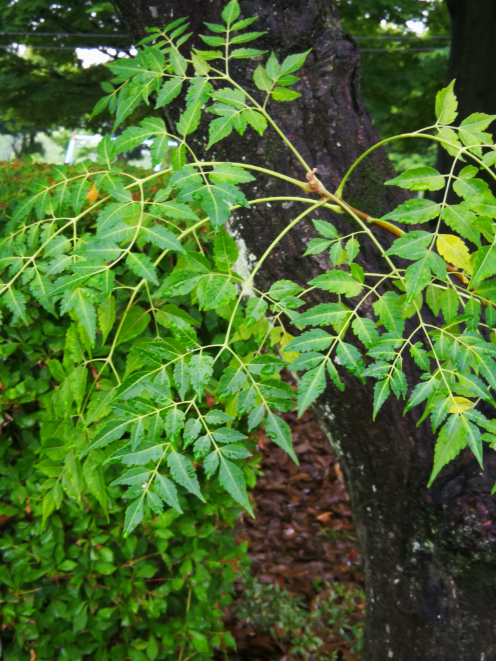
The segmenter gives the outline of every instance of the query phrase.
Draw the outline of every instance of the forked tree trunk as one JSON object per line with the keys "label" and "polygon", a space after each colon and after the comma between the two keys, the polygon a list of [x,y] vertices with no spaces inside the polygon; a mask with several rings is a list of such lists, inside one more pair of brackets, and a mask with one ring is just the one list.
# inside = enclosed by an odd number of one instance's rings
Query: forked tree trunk
{"label": "forked tree trunk", "polygon": [[[496,659],[496,510],[490,491],[496,476],[496,454],[488,458],[484,474],[467,453],[447,467],[430,490],[426,487],[432,466],[434,439],[427,424],[416,425],[415,415],[402,416],[402,405],[392,398],[372,424],[372,382],[363,385],[347,373],[341,374],[347,387],[343,394],[330,386],[318,402],[317,412],[336,449],[342,465],[365,560],[367,607],[365,654],[366,661],[492,661]],[[241,3],[243,17],[258,15],[254,28],[268,31],[258,46],[275,51],[279,57],[312,49],[297,89],[303,94],[296,102],[272,104],[272,115],[331,191],[336,187],[351,162],[378,139],[363,105],[359,87],[360,67],[357,45],[344,33],[331,0],[248,0]],[[113,0],[134,38],[143,36],[145,26],[161,25],[188,14],[196,33],[204,20],[218,22],[223,3],[219,0]],[[330,266],[323,257],[301,257],[312,232],[310,221],[302,223],[282,242],[263,268],[258,284],[265,289],[276,279],[290,279],[304,283]],[[219,143],[208,157],[263,165],[303,180],[306,172],[270,131],[263,139],[248,130],[244,138],[234,137]],[[345,200],[369,214],[382,215],[401,201],[398,194],[380,184],[392,175],[385,153],[379,150],[366,160],[345,189]],[[258,205],[233,219],[231,226],[246,245],[249,260],[261,255],[276,235],[304,208],[296,203]],[[258,178],[256,197],[296,194],[282,183]],[[370,269],[382,269],[373,246],[367,245],[361,262]],[[344,235],[352,226],[343,217],[326,212],[320,216],[333,221]],[[242,83],[252,89],[253,62],[238,71]],[[412,376],[415,370],[407,361],[406,370]],[[388,242],[378,229],[377,236]]]}

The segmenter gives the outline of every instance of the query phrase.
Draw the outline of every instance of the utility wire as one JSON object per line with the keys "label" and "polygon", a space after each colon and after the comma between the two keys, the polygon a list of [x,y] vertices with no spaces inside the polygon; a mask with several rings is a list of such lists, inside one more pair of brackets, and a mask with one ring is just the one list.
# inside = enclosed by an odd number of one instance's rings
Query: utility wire
{"label": "utility wire", "polygon": [[[71,38],[76,37],[127,38],[127,34],[103,33],[66,33],[44,32],[10,31],[0,31],[0,37],[14,35],[18,36]],[[418,40],[427,41],[433,39],[449,40],[452,38],[448,35],[416,36],[410,35],[375,35],[371,36],[359,35],[354,36],[354,40],[390,40],[398,42],[404,40]],[[414,47],[410,48],[361,48],[360,52],[400,52],[411,51],[434,52],[438,50],[445,50],[445,48],[439,47]],[[43,45],[30,45],[34,50],[73,50],[76,48],[95,48],[101,46],[96,44],[88,44],[86,45],[71,46],[55,45],[51,46]],[[12,45],[0,45],[0,49],[7,49]]]}
{"label": "utility wire", "polygon": [[[360,48],[360,53],[369,52],[385,52],[389,53],[408,52],[419,52],[417,51],[428,52],[443,51],[447,48],[417,47],[413,47],[411,48]],[[35,45],[29,47],[35,50],[74,50],[79,48],[82,49],[94,49],[98,46],[86,44],[88,45],[66,46],[47,46],[43,45],[39,46]],[[0,49],[6,49],[11,48],[11,45],[0,45]],[[116,47],[116,51],[122,51],[127,47]]]}
{"label": "utility wire", "polygon": [[[39,36],[62,37],[94,37],[117,38],[129,38],[127,34],[105,33],[94,33],[82,32],[68,33],[25,31],[0,31],[0,36],[17,35],[31,36],[34,37]],[[425,36],[407,35],[353,35],[355,40],[400,40],[407,39],[412,40],[451,39],[451,35],[429,35]]]}
{"label": "utility wire", "polygon": [[[92,45],[86,44],[88,45],[66,46],[53,46],[37,45],[27,47],[35,50],[65,50],[86,49],[95,49],[99,47],[94,44]],[[0,49],[7,49],[12,47],[12,44],[2,45],[0,43]],[[129,47],[116,46],[115,48],[118,52],[126,49]]]}
{"label": "utility wire", "polygon": [[441,39],[451,39],[451,35],[442,35],[424,36],[402,35],[387,35],[373,36],[353,35],[354,40],[373,40],[377,39],[384,40],[384,39],[391,40],[398,40],[409,39],[420,40]]}
{"label": "utility wire", "polygon": [[83,32],[79,33],[65,33],[43,32],[37,32],[33,31],[29,32],[25,31],[0,31],[0,36],[17,35],[33,36],[68,37],[89,37],[122,38],[129,38],[127,34],[105,33],[87,33]]}
{"label": "utility wire", "polygon": [[412,48],[360,48],[360,53],[367,52],[386,52],[391,53],[406,52],[421,51],[426,52],[445,51],[447,48],[440,48],[418,47],[414,47]]}

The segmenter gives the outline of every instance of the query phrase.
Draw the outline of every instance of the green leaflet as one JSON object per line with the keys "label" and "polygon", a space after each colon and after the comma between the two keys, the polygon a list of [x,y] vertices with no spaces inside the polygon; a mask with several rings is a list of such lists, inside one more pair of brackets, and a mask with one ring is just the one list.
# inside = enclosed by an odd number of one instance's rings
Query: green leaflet
{"label": "green leaflet", "polygon": [[158,283],[156,272],[156,270],[151,260],[147,255],[130,252],[126,259],[126,264],[136,275],[157,285]]}
{"label": "green leaflet", "polygon": [[189,388],[190,384],[190,373],[189,366],[185,359],[181,358],[180,360],[175,363],[174,370],[174,382],[178,390],[181,399],[185,399],[185,395]]}
{"label": "green leaflet", "polygon": [[236,501],[246,508],[249,513],[254,516],[253,511],[250,505],[246,491],[244,476],[240,468],[235,464],[222,456],[220,459],[219,480],[221,484],[231,495]]}
{"label": "green leaflet", "polygon": [[420,341],[410,347],[410,353],[412,357],[420,368],[428,373],[430,370],[430,361],[427,353],[422,347]]}
{"label": "green leaflet", "polygon": [[361,283],[356,281],[352,276],[345,272],[337,269],[327,272],[310,281],[309,284],[330,292],[339,294],[343,294],[348,297],[358,296],[362,289]]}
{"label": "green leaflet", "polygon": [[165,418],[165,430],[167,435],[170,440],[176,439],[179,434],[184,427],[185,421],[185,413],[181,410],[175,407],[174,407],[168,411]]}
{"label": "green leaflet", "polygon": [[427,381],[421,382],[417,384],[411,394],[410,398],[407,403],[405,409],[408,410],[416,406],[429,397],[432,393],[434,389],[438,384],[437,378],[432,378]]}
{"label": "green leaflet", "polygon": [[191,359],[189,366],[189,371],[191,384],[197,395],[201,398],[213,372],[213,359],[209,356],[196,354]]}
{"label": "green leaflet", "polygon": [[237,443],[226,445],[220,449],[220,453],[229,459],[242,459],[247,458],[251,455],[249,451],[242,445]]}
{"label": "green leaflet", "polygon": [[374,323],[371,319],[359,317],[356,317],[352,323],[352,328],[354,332],[364,345],[368,349],[375,344],[380,338]]}
{"label": "green leaflet", "polygon": [[106,486],[102,470],[95,453],[90,453],[83,466],[83,474],[85,482],[93,496],[97,499],[103,510],[107,516],[106,500]]}
{"label": "green leaflet", "polygon": [[453,185],[453,190],[461,197],[467,200],[479,195],[483,195],[484,193],[489,192],[489,187],[487,183],[480,179],[465,179],[461,177],[455,181]]}
{"label": "green leaflet", "polygon": [[325,358],[323,354],[317,352],[301,353],[293,362],[288,365],[288,368],[292,370],[302,370],[311,369],[315,367]]}
{"label": "green leaflet", "polygon": [[120,456],[120,460],[123,464],[130,465],[144,466],[151,462],[155,462],[159,460],[163,454],[163,445],[159,444],[140,451]]}
{"label": "green leaflet", "polygon": [[200,487],[196,475],[195,471],[190,461],[177,452],[173,450],[167,457],[167,463],[171,472],[172,478],[179,484],[185,488],[191,493],[197,496],[201,501],[206,502],[200,491]]}
{"label": "green leaflet", "polygon": [[303,255],[306,256],[320,253],[327,249],[332,243],[332,241],[326,239],[316,238],[310,241],[308,245],[307,249]]}
{"label": "green leaflet", "polygon": [[219,105],[213,107],[216,109],[219,114],[222,110],[222,116],[212,121],[209,126],[209,141],[207,146],[207,150],[211,148],[216,143],[224,138],[229,136],[234,126],[234,122],[239,112],[236,110],[228,106],[223,107]]}
{"label": "green leaflet", "polygon": [[183,437],[184,441],[184,447],[187,447],[196,440],[200,433],[202,429],[202,422],[198,419],[191,418],[187,420],[185,425]]}
{"label": "green leaflet", "polygon": [[155,483],[156,491],[165,503],[180,513],[182,513],[182,510],[180,506],[176,487],[173,482],[159,473],[157,473],[155,477]]}
{"label": "green leaflet", "polygon": [[212,434],[213,438],[219,443],[231,443],[240,440],[247,439],[246,435],[241,433],[236,430],[229,428],[221,428],[216,430]]}
{"label": "green leaflet", "polygon": [[239,391],[243,385],[246,379],[246,374],[242,371],[232,368],[227,368],[221,378],[219,384],[219,397],[224,398]]}
{"label": "green leaflet", "polygon": [[405,280],[407,295],[407,302],[411,303],[415,298],[429,283],[431,279],[431,272],[429,255],[425,253],[425,256],[421,257],[418,261],[412,264],[407,268]]}
{"label": "green leaflet", "polygon": [[280,300],[290,295],[295,295],[303,291],[301,287],[295,283],[291,281],[285,280],[281,280],[273,284],[269,290],[269,294],[273,300]]}
{"label": "green leaflet", "polygon": [[115,320],[115,300],[114,296],[110,296],[97,308],[99,327],[102,334],[102,342],[104,343],[113,327]]}
{"label": "green leaflet", "polygon": [[441,469],[448,463],[465,447],[467,443],[460,414],[454,414],[449,417],[448,421],[442,428],[437,439],[435,449],[433,470],[429,482],[429,487]]}
{"label": "green leaflet", "polygon": [[373,304],[374,311],[379,317],[380,323],[384,325],[387,330],[400,337],[404,328],[405,322],[402,315],[402,308],[399,300],[399,296],[394,292],[388,291],[379,299]]}
{"label": "green leaflet", "polygon": [[298,337],[294,339],[285,347],[285,351],[298,351],[302,352],[313,351],[319,351],[327,349],[331,344],[335,338],[324,331],[316,328],[315,330],[307,331],[303,333]]}
{"label": "green leaflet", "polygon": [[205,421],[210,425],[217,425],[232,421],[234,418],[223,411],[214,409],[208,412],[205,417]]}
{"label": "green leaflet", "polygon": [[221,15],[226,24],[230,24],[237,19],[240,13],[240,9],[237,0],[231,0],[224,8]]}
{"label": "green leaflet", "polygon": [[127,485],[131,486],[138,485],[143,487],[143,485],[147,486],[147,483],[152,473],[149,469],[141,468],[134,468],[129,470],[119,478],[114,481],[110,486],[119,485]]}
{"label": "green leaflet", "polygon": [[430,232],[418,231],[413,231],[404,234],[399,238],[395,240],[391,248],[388,249],[385,254],[390,255],[396,255],[403,258],[414,260],[418,259],[423,255],[424,255],[427,248],[432,242],[432,235]]}
{"label": "green leaflet", "polygon": [[288,453],[296,464],[299,463],[293,449],[290,429],[286,422],[269,410],[267,413],[266,432],[267,436]]}
{"label": "green leaflet", "polygon": [[131,422],[130,420],[125,420],[121,422],[116,422],[116,421],[106,424],[96,435],[90,445],[82,451],[81,456],[84,456],[94,449],[107,446],[114,441],[120,439],[127,430]]}
{"label": "green leaflet", "polygon": [[362,378],[362,373],[365,366],[364,361],[361,354],[356,347],[348,343],[339,340],[336,353],[337,359],[339,363],[346,367],[350,372],[356,376]]}
{"label": "green leaflet", "polygon": [[303,53],[295,54],[291,55],[285,58],[280,67],[279,76],[284,76],[293,73],[301,68],[304,64],[306,59],[310,52],[311,51],[307,51]]}
{"label": "green leaflet", "polygon": [[130,377],[124,380],[122,384],[117,389],[116,394],[116,398],[124,399],[125,400],[133,398],[137,395],[141,394],[147,383],[151,378],[151,374],[149,370],[143,370],[145,371],[136,372]]}
{"label": "green leaflet", "polygon": [[384,183],[387,185],[395,185],[410,190],[419,191],[423,191],[427,190],[432,191],[439,190],[444,187],[444,177],[437,172],[434,168],[424,166],[410,169],[397,177]]}
{"label": "green leaflet", "polygon": [[209,177],[213,184],[229,183],[235,184],[248,182],[256,180],[253,176],[243,168],[227,163],[226,163],[215,166],[209,176]]}
{"label": "green leaflet", "polygon": [[340,325],[344,324],[349,318],[351,314],[351,311],[346,309],[342,304],[330,303],[328,304],[320,304],[300,315],[295,323],[298,328],[303,328],[306,326],[325,326],[333,324]]}
{"label": "green leaflet", "polygon": [[201,116],[201,108],[200,101],[191,105],[184,111],[176,125],[177,133],[184,138],[195,131],[198,127]]}
{"label": "green leaflet", "polygon": [[299,407],[298,414],[301,416],[306,409],[323,393],[326,387],[326,373],[325,362],[321,362],[320,365],[306,372],[301,379],[298,388],[298,403]]}
{"label": "green leaflet", "polygon": [[450,288],[441,292],[438,299],[439,301],[439,306],[447,323],[451,322],[457,315],[460,303],[459,297],[455,289]]}
{"label": "green leaflet", "polygon": [[437,121],[439,124],[448,125],[453,123],[457,116],[457,109],[458,103],[453,90],[455,82],[453,79],[447,87],[440,91],[438,93],[436,97],[435,110]]}
{"label": "green leaflet", "polygon": [[135,338],[143,332],[150,322],[151,317],[144,309],[139,306],[135,306],[126,312],[119,330],[119,333],[117,339],[117,345],[121,344]]}
{"label": "green leaflet", "polygon": [[374,400],[373,419],[375,419],[381,407],[388,397],[390,393],[390,383],[389,379],[385,379],[377,382],[374,387]]}
{"label": "green leaflet", "polygon": [[480,247],[480,233],[475,223],[477,216],[462,204],[459,205],[455,205],[447,206],[442,214],[442,218],[446,223],[450,227],[463,237],[471,241]]}
{"label": "green leaflet", "polygon": [[25,299],[22,293],[16,290],[9,288],[4,295],[3,298],[4,303],[7,307],[13,314],[14,320],[18,319],[27,324],[26,310],[26,306]]}
{"label": "green leaflet", "polygon": [[206,310],[214,309],[223,306],[236,297],[237,293],[235,286],[225,275],[211,273],[203,276],[199,279],[197,293],[201,309]]}
{"label": "green leaflet", "polygon": [[125,520],[124,525],[124,530],[123,534],[124,538],[128,537],[129,535],[143,519],[143,498],[142,496],[129,506],[126,512]]}
{"label": "green leaflet", "polygon": [[255,298],[249,298],[246,305],[246,309],[247,325],[249,326],[259,321],[264,317],[267,310],[268,306],[267,302],[263,299]]}
{"label": "green leaflet", "polygon": [[475,286],[492,275],[496,274],[496,251],[493,245],[488,246],[484,246],[478,250],[475,257],[472,276],[469,285],[469,287]]}
{"label": "green leaflet", "polygon": [[158,247],[162,249],[172,250],[178,252],[184,252],[184,249],[173,233],[158,225],[154,225],[154,226],[142,228],[142,235],[149,241]]}
{"label": "green leaflet", "polygon": [[239,253],[235,242],[222,227],[219,231],[215,240],[213,249],[214,253],[214,259],[216,266],[220,269],[230,269],[238,259]]}

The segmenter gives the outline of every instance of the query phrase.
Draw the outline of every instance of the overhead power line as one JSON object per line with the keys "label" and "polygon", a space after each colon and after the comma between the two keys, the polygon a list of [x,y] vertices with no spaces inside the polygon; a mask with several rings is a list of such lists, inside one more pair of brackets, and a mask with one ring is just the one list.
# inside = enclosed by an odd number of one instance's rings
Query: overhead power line
{"label": "overhead power line", "polygon": [[[0,36],[19,36],[42,37],[67,38],[79,37],[129,39],[128,35],[124,34],[106,33],[95,33],[79,32],[71,33],[15,31],[0,31]],[[399,42],[406,40],[428,41],[432,39],[451,40],[450,35],[416,36],[412,35],[354,35],[354,40],[387,40]],[[384,52],[393,53],[409,51],[433,52],[439,50],[446,50],[442,47],[415,47],[404,48],[360,48],[360,52]],[[30,45],[36,50],[73,50],[76,48],[92,48],[101,47],[101,44],[89,44],[72,46],[54,45]],[[0,45],[0,49],[5,49],[10,47],[10,45]]]}
{"label": "overhead power line", "polygon": [[0,31],[0,36],[19,35],[35,37],[38,36],[63,37],[94,37],[117,38],[129,38],[127,34],[105,33],[87,33],[83,32],[79,33],[65,33],[25,31]]}
{"label": "overhead power line", "polygon": [[418,47],[414,47],[412,48],[391,48],[393,49],[385,48],[360,48],[360,53],[367,52],[385,52],[389,53],[408,52],[421,51],[426,52],[445,51],[446,48]]}
{"label": "overhead power line", "polygon": [[[381,52],[395,54],[401,52],[419,52],[417,51],[428,52],[443,51],[447,49],[443,48],[414,47],[412,48],[361,48],[359,52],[364,53]],[[82,49],[87,48],[92,49],[97,47],[94,45],[79,45],[77,46],[33,46],[33,50],[69,50]],[[12,47],[9,45],[0,45],[0,49],[6,49]],[[124,47],[116,47],[116,50],[124,50]]]}
{"label": "overhead power line", "polygon": [[354,40],[373,40],[377,39],[382,40],[401,40],[408,39],[419,40],[442,39],[451,39],[451,35],[440,35],[424,36],[402,35],[383,35],[373,36],[353,35]]}
{"label": "overhead power line", "polygon": [[[64,50],[87,49],[96,49],[98,46],[94,44],[91,45],[87,44],[86,45],[66,46],[53,46],[37,45],[28,47],[36,50]],[[0,49],[6,49],[11,48],[12,44],[2,45],[0,44]],[[116,46],[115,49],[119,51],[128,48]]]}
{"label": "overhead power line", "polygon": [[[46,32],[28,31],[0,31],[0,36],[19,35],[29,36],[70,37],[94,37],[117,38],[129,38],[127,34],[78,32],[72,33]],[[451,35],[425,35],[427,36],[407,35],[354,35],[355,40],[400,40],[407,39],[412,40],[451,39]]]}

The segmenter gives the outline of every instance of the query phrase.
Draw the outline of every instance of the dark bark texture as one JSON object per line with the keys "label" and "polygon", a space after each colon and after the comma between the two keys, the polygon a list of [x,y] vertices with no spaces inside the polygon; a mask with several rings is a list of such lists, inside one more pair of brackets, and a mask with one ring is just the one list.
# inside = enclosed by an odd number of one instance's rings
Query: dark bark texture
{"label": "dark bark texture", "polygon": [[[496,653],[496,506],[490,492],[496,476],[496,454],[488,457],[484,473],[466,453],[444,470],[431,489],[426,487],[432,467],[434,439],[427,424],[416,425],[415,415],[402,416],[402,405],[392,398],[372,424],[372,382],[365,385],[343,372],[344,394],[329,386],[315,409],[339,454],[365,559],[367,599],[366,661],[495,661]],[[297,89],[303,96],[293,103],[272,105],[273,117],[330,190],[335,189],[344,173],[359,155],[378,140],[364,106],[359,87],[360,67],[358,50],[352,38],[344,33],[331,0],[249,0],[240,2],[243,17],[258,15],[254,28],[268,31],[257,46],[275,51],[279,57],[312,49]],[[218,22],[223,3],[219,0],[114,0],[133,37],[142,37],[146,26],[161,25],[188,14],[196,34],[204,20]],[[312,234],[311,221],[304,221],[281,242],[263,268],[257,285],[265,289],[276,279],[290,279],[303,283],[330,267],[322,256],[301,257]],[[270,130],[262,139],[250,130],[243,138],[233,137],[216,145],[207,157],[262,165],[303,180],[306,172]],[[392,175],[385,153],[379,149],[357,170],[346,187],[344,197],[350,204],[372,215],[381,216],[401,201],[400,194],[381,184]],[[249,256],[259,257],[278,234],[304,207],[292,202],[257,205],[231,219],[231,230],[245,242]],[[301,194],[278,180],[268,181],[259,176],[254,197]],[[375,272],[382,267],[373,245],[365,246],[361,263]],[[239,82],[253,91],[252,75],[255,64],[237,65]],[[331,219],[343,235],[353,226],[343,217],[324,212],[312,216]],[[407,375],[415,378],[415,368],[406,362]],[[377,229],[381,242],[390,240]]]}
{"label": "dark bark texture", "polygon": [[[451,19],[451,46],[447,77],[447,83],[456,78],[455,89],[459,105],[457,122],[461,121],[474,112],[483,112],[489,114],[496,114],[496,50],[494,46],[494,39],[496,28],[496,2],[492,0],[446,0]],[[438,169],[444,173],[448,172],[451,165],[450,156],[440,148],[438,159]],[[488,181],[494,189],[493,182]]]}
{"label": "dark bark texture", "polygon": [[446,0],[451,18],[452,26],[451,30],[452,40],[448,70],[448,80],[456,79],[455,91],[459,100],[459,121],[475,112],[496,113],[496,50],[494,46],[494,38],[496,27],[496,3],[492,0]]}

